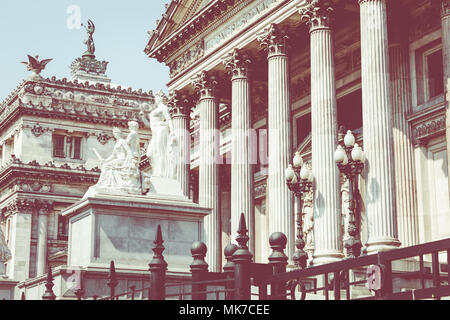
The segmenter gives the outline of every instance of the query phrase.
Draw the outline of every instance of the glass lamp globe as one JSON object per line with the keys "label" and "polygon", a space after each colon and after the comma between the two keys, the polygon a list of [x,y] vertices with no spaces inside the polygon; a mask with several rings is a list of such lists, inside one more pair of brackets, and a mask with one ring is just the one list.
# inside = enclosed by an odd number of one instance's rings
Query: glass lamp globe
{"label": "glass lamp globe", "polygon": [[292,165],[289,165],[287,169],[286,167],[285,173],[285,177],[287,181],[292,181],[295,176],[295,173],[292,167]]}
{"label": "glass lamp globe", "polygon": [[356,161],[362,161],[363,159],[363,152],[361,147],[357,144],[355,144],[353,149],[352,150],[351,155],[353,160]]}
{"label": "glass lamp globe", "polygon": [[295,168],[299,168],[303,165],[303,161],[302,157],[301,157],[299,152],[296,152],[293,159],[293,167]]}
{"label": "glass lamp globe", "polygon": [[303,166],[300,172],[300,178],[304,180],[308,178],[310,174],[310,170],[305,166]]}
{"label": "glass lamp globe", "polygon": [[355,143],[355,138],[351,131],[349,130],[348,129],[347,133],[344,138],[344,142],[345,146],[350,147],[348,146],[353,146]]}
{"label": "glass lamp globe", "polygon": [[346,156],[346,155],[345,151],[341,145],[338,145],[334,155],[334,158],[337,163],[339,163],[343,162]]}

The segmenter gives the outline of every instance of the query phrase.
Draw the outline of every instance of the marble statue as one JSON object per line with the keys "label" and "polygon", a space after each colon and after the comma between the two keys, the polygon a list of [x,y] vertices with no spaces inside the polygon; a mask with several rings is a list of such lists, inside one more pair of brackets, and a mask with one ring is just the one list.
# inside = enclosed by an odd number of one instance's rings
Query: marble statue
{"label": "marble statue", "polygon": [[117,128],[113,128],[113,135],[116,141],[112,154],[106,159],[101,159],[101,173],[97,184],[89,188],[84,197],[92,196],[98,193],[107,194],[142,194],[141,178],[139,168],[139,137],[137,131],[138,127],[138,123],[134,121],[128,122],[130,132],[126,140],[122,137],[121,129]]}
{"label": "marble statue", "polygon": [[155,106],[146,119],[144,111],[139,112],[144,123],[149,126],[152,134],[152,138],[148,146],[147,153],[146,153],[152,169],[151,173],[152,177],[156,177],[175,178],[176,172],[176,160],[178,156],[177,146],[178,146],[174,132],[173,122],[169,112],[169,108],[167,104],[167,98],[161,90],[155,96]]}

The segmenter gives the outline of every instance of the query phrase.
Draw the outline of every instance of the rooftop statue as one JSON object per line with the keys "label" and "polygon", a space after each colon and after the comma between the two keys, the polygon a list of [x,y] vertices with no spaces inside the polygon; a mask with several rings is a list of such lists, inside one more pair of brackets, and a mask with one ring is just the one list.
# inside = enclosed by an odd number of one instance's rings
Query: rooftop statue
{"label": "rooftop statue", "polygon": [[103,194],[114,194],[118,195],[135,194],[141,195],[143,193],[141,181],[141,174],[139,168],[139,137],[137,132],[139,125],[135,120],[128,123],[130,131],[127,139],[123,139],[121,130],[118,128],[113,128],[113,135],[116,141],[112,154],[106,159],[102,159],[94,148],[94,151],[101,160],[101,173],[98,181],[96,185],[90,187],[84,196],[84,198],[100,193]]}
{"label": "rooftop statue", "polygon": [[84,42],[87,46],[87,51],[82,55],[84,56],[88,56],[95,57],[94,52],[95,54],[95,46],[93,38],[93,35],[95,31],[95,26],[91,19],[88,20],[88,24],[87,26],[83,24],[82,24],[85,28],[87,32],[88,36],[88,39]]}
{"label": "rooftop statue", "polygon": [[139,112],[144,123],[149,126],[152,134],[152,138],[148,146],[147,155],[152,169],[151,173],[152,177],[160,177],[174,179],[176,175],[176,170],[177,148],[178,144],[175,137],[174,132],[173,122],[169,112],[168,100],[164,93],[161,90],[155,94],[155,106],[148,115],[148,120],[146,117],[144,111]]}
{"label": "rooftop statue", "polygon": [[39,61],[39,54],[34,57],[27,55],[28,57],[28,62],[20,62],[22,63],[26,65],[27,65],[27,69],[28,71],[32,71],[32,76],[31,74],[30,79],[34,79],[38,80],[43,78],[40,75],[41,71],[45,69],[46,65],[53,59],[46,59]]}

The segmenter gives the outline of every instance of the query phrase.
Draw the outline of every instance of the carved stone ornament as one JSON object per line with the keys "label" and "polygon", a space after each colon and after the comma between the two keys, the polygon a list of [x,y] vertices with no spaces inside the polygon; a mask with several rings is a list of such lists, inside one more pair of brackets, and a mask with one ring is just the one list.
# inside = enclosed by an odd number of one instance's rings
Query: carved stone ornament
{"label": "carved stone ornament", "polygon": [[307,7],[299,7],[299,12],[302,16],[302,20],[306,21],[310,28],[310,32],[326,28],[327,30],[330,26],[331,20],[331,13],[333,12],[333,8],[331,6],[331,1],[327,0],[307,0]]}
{"label": "carved stone ornament", "polygon": [[209,98],[214,98],[215,94],[215,91],[217,87],[218,83],[217,79],[215,75],[210,75],[206,72],[204,71],[200,73],[192,80],[192,83],[195,89],[199,94],[200,95],[200,99]]}
{"label": "carved stone ornament", "polygon": [[112,136],[108,135],[110,134],[104,133],[100,133],[97,135],[97,139],[100,144],[105,145],[111,138],[112,140]]}
{"label": "carved stone ornament", "polygon": [[7,204],[7,211],[11,214],[22,213],[27,214],[31,214],[36,205],[34,199],[16,198]]}
{"label": "carved stone ornament", "polygon": [[280,29],[277,24],[270,24],[270,26],[264,29],[263,33],[260,34],[257,39],[260,43],[260,45],[268,54],[268,58],[277,55],[283,55],[287,54],[288,48],[288,41],[289,37],[287,36],[285,31]]}
{"label": "carved stone ornament", "polygon": [[43,127],[38,123],[31,128],[31,131],[35,137],[39,137],[45,133],[52,130],[49,128],[45,128]]}
{"label": "carved stone ornament", "polygon": [[170,72],[170,77],[172,78],[179,74],[190,66],[204,56],[204,43],[205,42],[201,41],[196,44],[191,48],[184,53],[179,57],[169,64]]}
{"label": "carved stone ornament", "polygon": [[41,71],[45,69],[46,65],[53,59],[45,59],[40,61],[39,58],[39,54],[34,57],[27,55],[28,57],[28,62],[20,62],[22,63],[26,65],[27,65],[27,70],[32,72],[32,74],[29,79],[38,80],[43,79],[40,75]]}
{"label": "carved stone ornament", "polygon": [[413,131],[414,143],[418,144],[436,135],[441,133],[445,134],[445,130],[446,120],[445,115],[441,115],[441,116],[421,123],[418,125],[413,127]]}
{"label": "carved stone ornament", "polygon": [[248,78],[249,69],[251,62],[249,55],[245,53],[238,49],[235,49],[225,57],[222,61],[227,71],[231,76],[233,80],[243,78]]}

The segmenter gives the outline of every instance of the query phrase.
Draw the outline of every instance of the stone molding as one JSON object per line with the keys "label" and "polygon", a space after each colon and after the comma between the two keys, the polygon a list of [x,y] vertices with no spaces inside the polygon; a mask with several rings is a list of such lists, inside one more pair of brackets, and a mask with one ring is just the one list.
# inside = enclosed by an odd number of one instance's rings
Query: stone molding
{"label": "stone molding", "polygon": [[252,62],[249,55],[241,50],[235,49],[226,55],[222,60],[222,62],[225,66],[225,68],[229,75],[231,75],[231,80],[244,79],[248,79],[251,62]]}
{"label": "stone molding", "polygon": [[298,8],[303,21],[305,21],[310,28],[310,33],[319,30],[326,29],[330,29],[332,18],[331,13],[332,15],[333,10],[331,1],[327,0],[307,0],[307,7],[302,6]]}
{"label": "stone molding", "polygon": [[442,0],[441,9],[441,18],[442,18],[446,17],[450,15],[450,0]]}
{"label": "stone molding", "polygon": [[173,78],[202,57],[204,56],[204,44],[203,40],[201,40],[190,48],[190,49],[184,52],[181,56],[177,58],[173,61],[168,64],[170,71],[170,78]]}
{"label": "stone molding", "polygon": [[287,55],[288,51],[288,42],[289,38],[286,33],[285,30],[281,29],[278,25],[274,24],[270,24],[270,26],[264,29],[264,31],[256,38],[260,42],[260,46],[267,52],[269,59],[274,56],[283,55]]}

